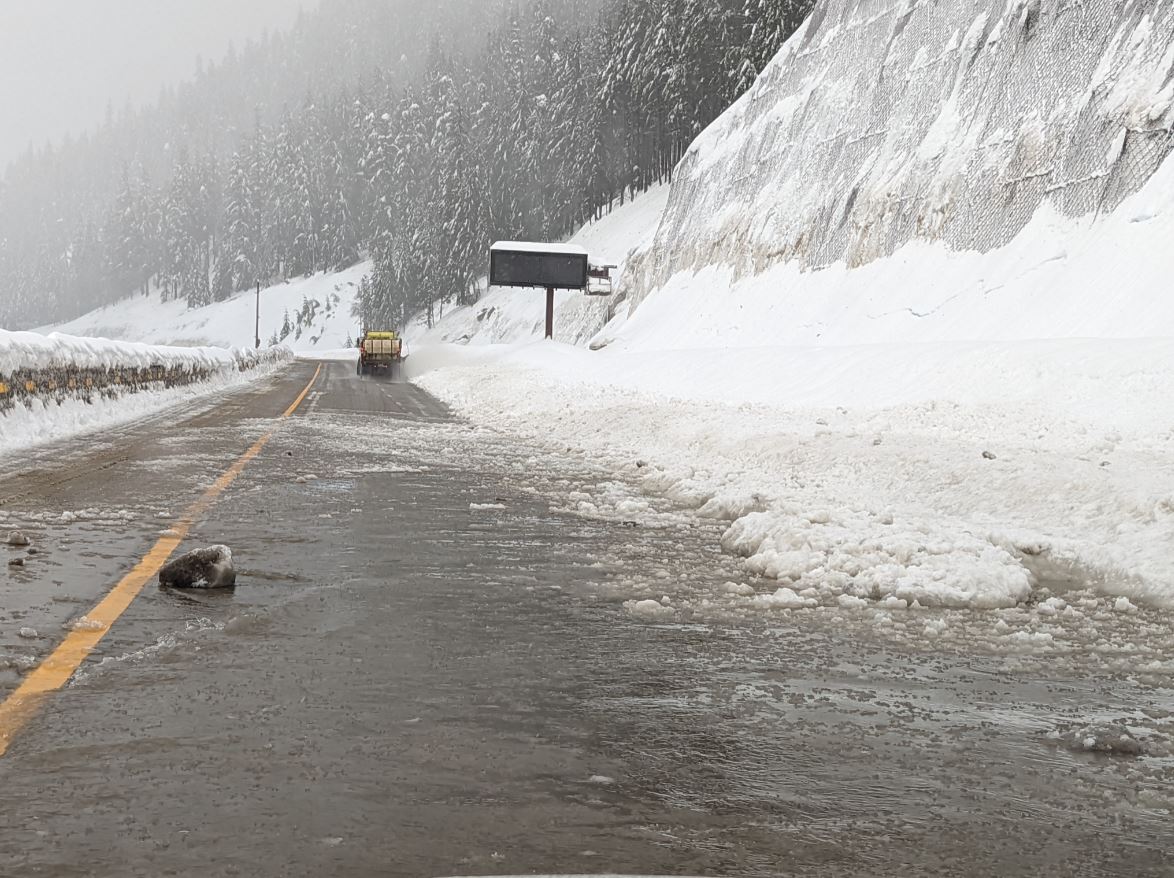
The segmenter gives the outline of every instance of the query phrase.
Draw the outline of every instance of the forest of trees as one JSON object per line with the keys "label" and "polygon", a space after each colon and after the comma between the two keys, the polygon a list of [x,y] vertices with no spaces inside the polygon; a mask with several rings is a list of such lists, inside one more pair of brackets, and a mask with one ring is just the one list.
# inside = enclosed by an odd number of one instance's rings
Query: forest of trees
{"label": "forest of trees", "polygon": [[275,35],[204,69],[178,92],[165,92],[150,110],[113,113],[102,131],[59,147],[34,150],[11,167],[0,185],[0,327],[18,328],[66,319],[138,291],[203,306],[259,283],[340,268],[369,257],[375,268],[360,290],[361,322],[395,327],[419,310],[431,321],[440,302],[471,300],[493,239],[560,239],[613,204],[668,178],[690,141],[744,90],[806,15],[813,0],[537,0],[479,5],[479,16],[458,0],[428,4],[383,0],[324,0],[320,11],[303,17],[291,34]]}

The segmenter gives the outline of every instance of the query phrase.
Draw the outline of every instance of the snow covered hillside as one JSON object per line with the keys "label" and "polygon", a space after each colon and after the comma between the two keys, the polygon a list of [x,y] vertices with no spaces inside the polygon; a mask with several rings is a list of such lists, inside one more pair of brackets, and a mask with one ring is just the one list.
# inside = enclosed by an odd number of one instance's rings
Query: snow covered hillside
{"label": "snow covered hillside", "polygon": [[[445,342],[464,344],[491,344],[510,343],[543,338],[545,323],[545,293],[540,290],[491,288],[476,304],[447,311],[431,330],[419,323],[409,329],[408,340],[423,344]],[[659,185],[580,230],[569,242],[587,248],[593,263],[617,265],[621,279],[630,256],[649,246],[660,222],[669,193],[668,186]],[[567,291],[556,292],[555,334],[559,341],[584,345],[609,322],[617,299],[622,298],[622,287],[614,298],[594,298]]]}
{"label": "snow covered hillside", "polygon": [[[158,295],[132,297],[69,322],[40,330],[79,336],[105,338],[161,345],[199,346],[208,345],[225,348],[252,348],[254,343],[256,296],[251,291],[203,308],[189,310],[183,301],[161,302]],[[261,290],[261,336],[264,347],[275,339],[299,353],[341,349],[359,333],[358,323],[351,313],[360,280],[371,270],[367,262],[338,273],[314,275]]]}
{"label": "snow covered hillside", "polygon": [[[253,346],[256,296],[249,291],[203,308],[189,310],[183,301],[161,302],[157,292],[148,297],[133,296],[64,324],[41,328],[40,332],[169,345],[212,345],[226,348]],[[341,351],[360,334],[359,320],[351,315],[360,281],[371,271],[371,263],[365,262],[344,271],[298,279],[261,290],[261,335],[264,346],[276,339],[301,355]],[[410,344],[444,342],[482,344],[519,342],[543,336],[545,299],[542,291],[491,288],[475,306],[449,309],[431,330],[420,321],[407,329]],[[668,186],[655,188],[582,229],[572,240],[588,249],[595,263],[620,265],[621,272],[630,254],[650,245],[669,194]],[[584,345],[608,322],[615,299],[588,298],[578,293],[561,292],[556,304],[556,331],[558,339]]]}
{"label": "snow covered hillside", "polygon": [[[1174,608],[1174,302],[1167,293],[1174,262],[1174,159],[1170,159],[1174,60],[1174,6],[1154,2],[974,0],[946,4],[912,0],[824,0],[748,95],[699,138],[679,169],[653,242],[629,261],[615,317],[587,350],[537,343],[477,349],[418,348],[409,368],[417,380],[477,422],[590,455],[615,468],[613,489],[575,498],[581,512],[656,526],[667,502],[728,524],[722,546],[743,557],[750,581],[694,600],[691,610],[866,612],[883,625],[892,613],[928,606],[965,609],[1016,608],[1015,624],[992,619],[991,635],[1032,648],[1049,648],[1057,613],[1083,624],[1092,643],[1100,619],[1135,612],[1134,602]],[[633,607],[660,597],[660,583],[632,583]],[[937,617],[926,621],[926,637],[945,634]]]}

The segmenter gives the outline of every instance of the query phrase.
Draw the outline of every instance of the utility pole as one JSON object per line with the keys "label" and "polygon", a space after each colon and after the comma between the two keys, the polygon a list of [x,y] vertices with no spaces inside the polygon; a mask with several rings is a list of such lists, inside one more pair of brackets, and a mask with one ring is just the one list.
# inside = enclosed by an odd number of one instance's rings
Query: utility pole
{"label": "utility pole", "polygon": [[260,303],[261,283],[257,280],[256,289],[256,317],[255,340],[255,345],[256,349],[260,349],[261,345],[260,328]]}

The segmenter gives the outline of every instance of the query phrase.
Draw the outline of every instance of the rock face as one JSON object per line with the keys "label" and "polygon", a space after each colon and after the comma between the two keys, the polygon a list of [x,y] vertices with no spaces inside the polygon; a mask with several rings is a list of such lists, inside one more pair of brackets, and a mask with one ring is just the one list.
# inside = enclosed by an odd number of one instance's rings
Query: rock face
{"label": "rock face", "polygon": [[[1168,126],[1172,97],[1161,88],[1174,41],[1174,9],[1151,0],[1123,4],[1110,0],[1065,3],[1054,0],[964,0],[953,3],[888,2],[884,0],[821,0],[807,24],[790,40],[749,94],[698,140],[681,165],[656,247],[660,254],[672,245],[681,249],[658,274],[700,268],[716,255],[746,271],[759,271],[772,261],[795,258],[811,269],[843,260],[855,266],[890,253],[913,238],[944,239],[955,248],[986,251],[1011,239],[1045,200],[1068,217],[1110,211],[1157,169],[1174,144]],[[727,210],[731,204],[752,205],[755,209]]]}
{"label": "rock face", "polygon": [[[786,264],[806,273],[834,266],[863,267],[916,241],[943,241],[953,250],[986,253],[1013,240],[1042,206],[1063,217],[1106,216],[1150,178],[1174,148],[1174,92],[1166,88],[1174,30],[1174,7],[1151,0],[958,0],[949,3],[881,0],[819,0],[807,23],[792,37],[749,92],[698,138],[677,169],[666,211],[652,248],[626,269],[623,284],[635,307],[651,294],[672,284],[674,295],[695,273],[716,266],[725,284]],[[809,294],[800,287],[786,313],[791,316]],[[707,295],[717,281],[706,279]]]}
{"label": "rock face", "polygon": [[161,586],[175,588],[208,589],[231,588],[235,586],[236,579],[231,550],[225,546],[215,546],[193,551],[173,560],[160,570],[159,579]]}

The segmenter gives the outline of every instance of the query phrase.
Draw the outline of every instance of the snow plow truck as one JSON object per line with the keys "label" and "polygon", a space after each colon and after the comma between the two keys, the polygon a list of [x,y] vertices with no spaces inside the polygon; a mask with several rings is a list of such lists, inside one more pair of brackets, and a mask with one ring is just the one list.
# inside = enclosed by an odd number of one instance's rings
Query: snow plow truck
{"label": "snow plow truck", "polygon": [[367,331],[359,338],[359,352],[357,374],[362,375],[381,373],[392,375],[397,366],[403,361],[403,341],[396,332],[379,332]]}

